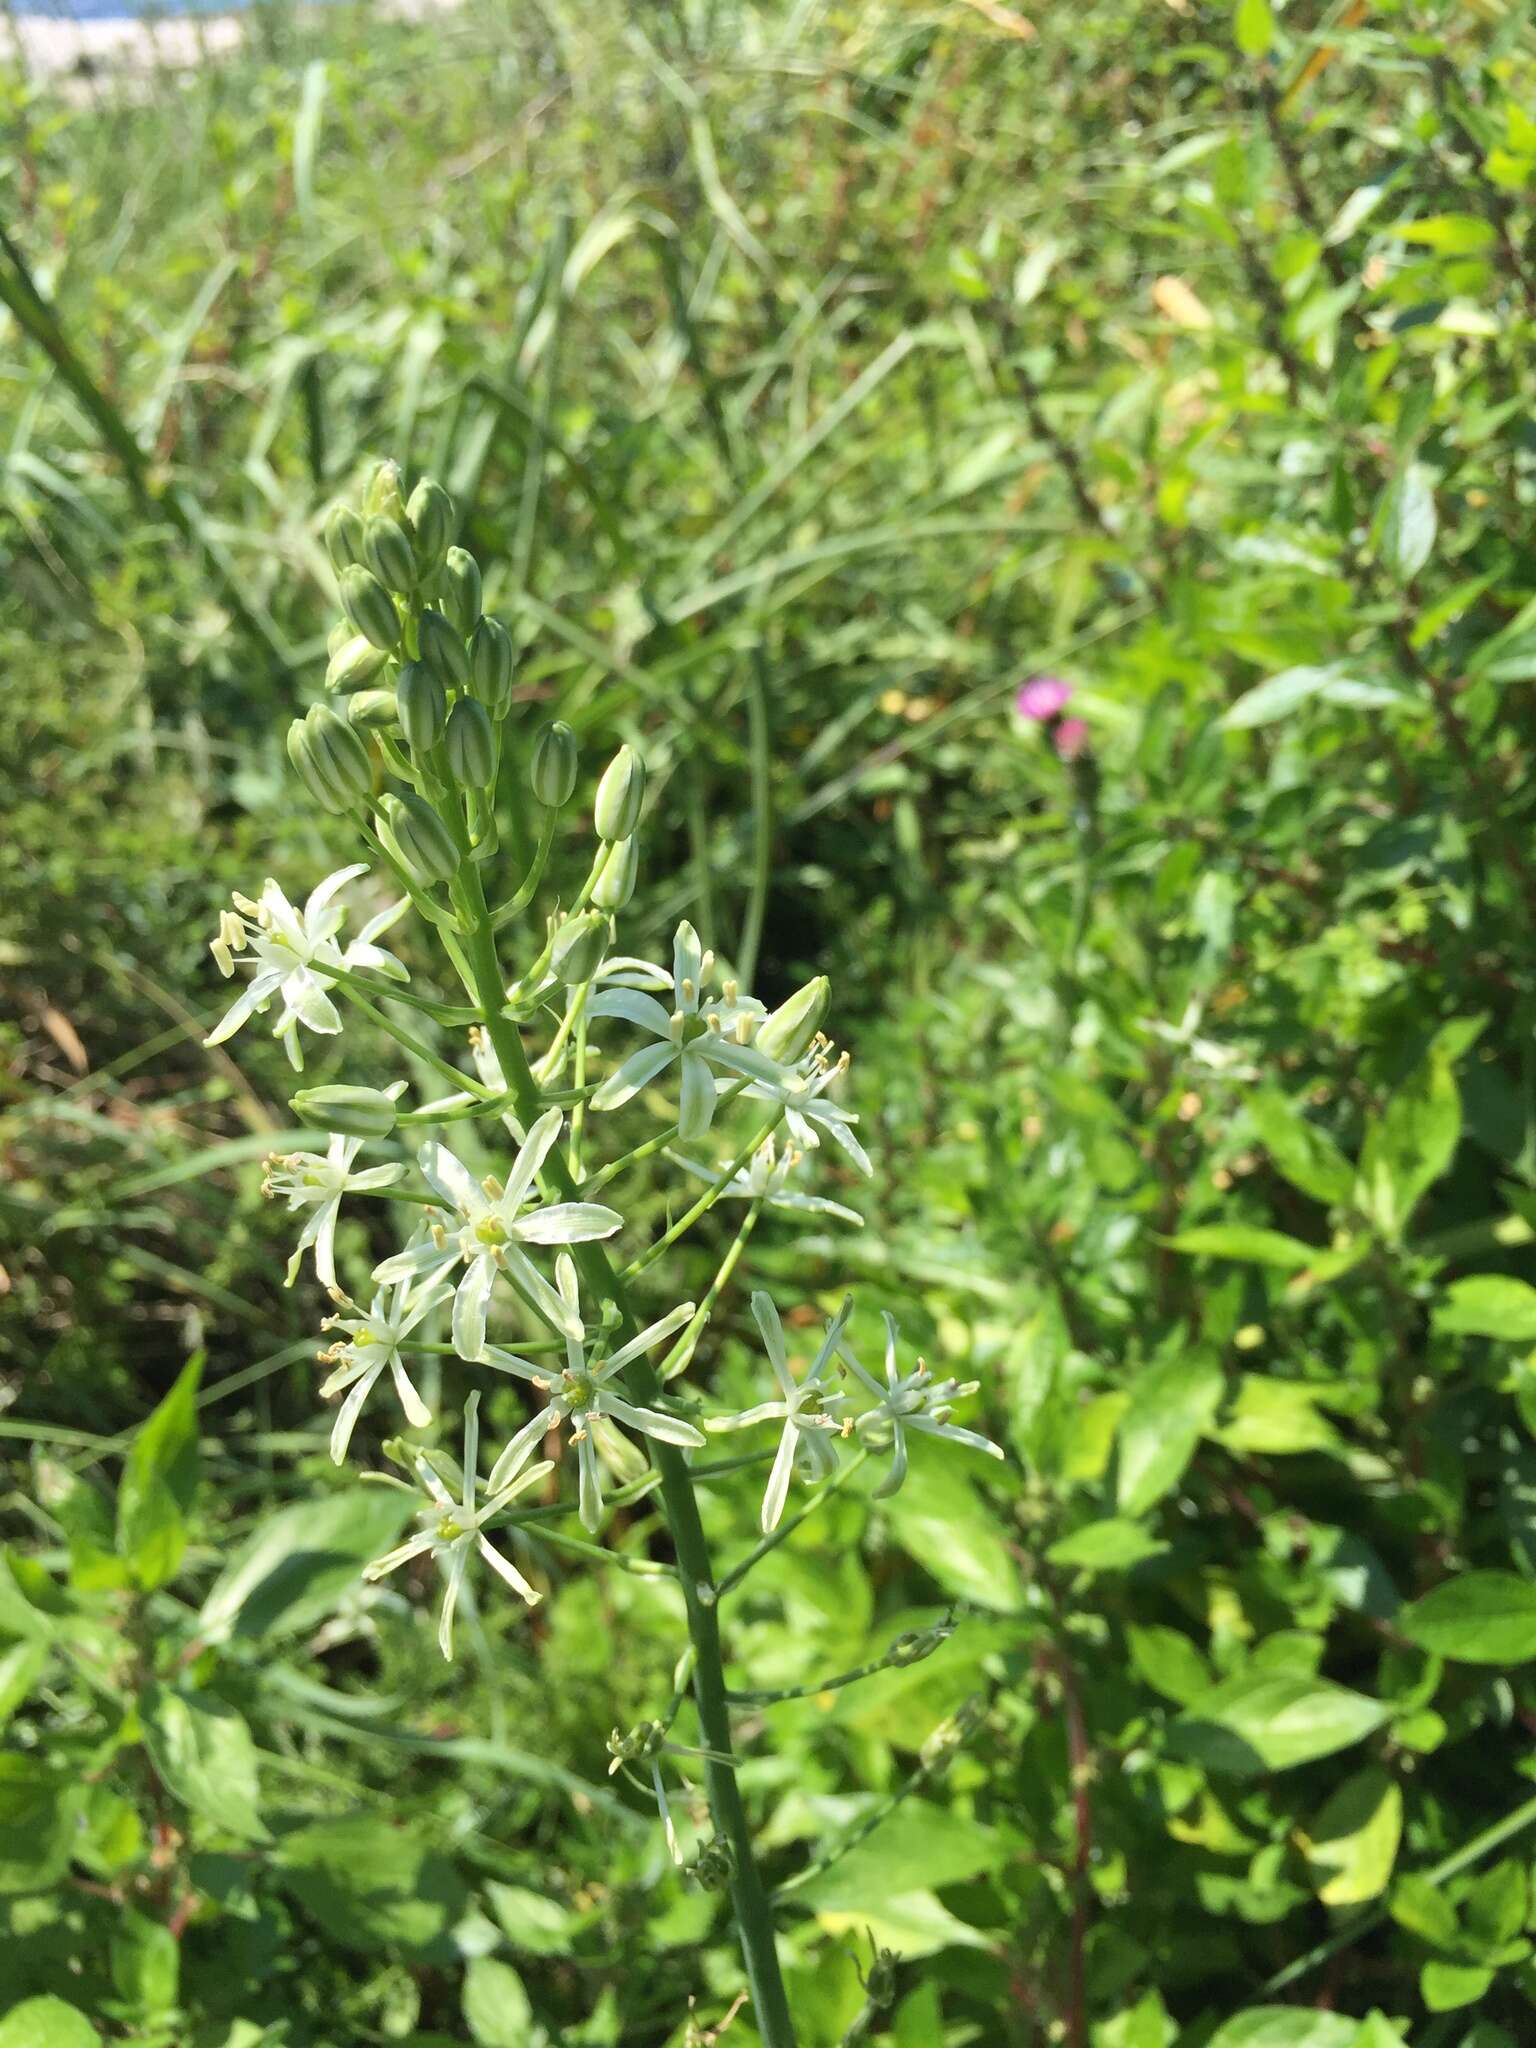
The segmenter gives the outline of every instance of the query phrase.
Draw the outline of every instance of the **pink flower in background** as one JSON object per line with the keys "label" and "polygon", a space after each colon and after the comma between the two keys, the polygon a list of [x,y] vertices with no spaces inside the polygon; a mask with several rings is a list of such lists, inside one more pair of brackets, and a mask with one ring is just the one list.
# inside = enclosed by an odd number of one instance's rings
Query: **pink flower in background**
{"label": "pink flower in background", "polygon": [[1042,723],[1057,717],[1073,695],[1073,685],[1058,677],[1038,676],[1027,679],[1015,695],[1015,707],[1019,715],[1028,720]]}
{"label": "pink flower in background", "polygon": [[1056,727],[1052,736],[1057,756],[1065,762],[1075,761],[1086,749],[1090,737],[1088,723],[1078,716],[1062,720]]}

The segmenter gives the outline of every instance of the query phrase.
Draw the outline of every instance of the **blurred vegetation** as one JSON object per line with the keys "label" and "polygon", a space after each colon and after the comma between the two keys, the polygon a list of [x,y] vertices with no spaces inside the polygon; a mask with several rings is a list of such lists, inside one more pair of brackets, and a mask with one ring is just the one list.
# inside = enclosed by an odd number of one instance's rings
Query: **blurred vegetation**
{"label": "blurred vegetation", "polygon": [[[415,25],[348,8],[265,16],[249,55],[143,93],[6,86],[0,337],[0,807],[0,1419],[8,1548],[0,1582],[0,1972],[3,2048],[118,2040],[199,2048],[752,2042],[717,1898],[676,1881],[643,1802],[607,1779],[604,1740],[667,1692],[648,1581],[551,1556],[538,1623],[486,1610],[460,1666],[439,1668],[424,1605],[359,1587],[314,1389],[318,1290],[281,1287],[288,1235],[259,1199],[260,1161],[289,1125],[281,1050],[252,1035],[240,1071],[199,1041],[225,1000],[204,949],[229,888],[317,879],[341,847],[286,776],[281,730],[320,689],[334,596],[318,521],[379,454],[443,476],[520,648],[519,699],[578,727],[589,769],[622,737],[643,747],[673,839],[653,852],[631,931],[644,952],[684,913],[771,998],[824,968],[856,1058],[848,1097],[878,1164],[860,1234],[758,1237],[780,1299],[895,1308],[938,1365],[983,1381],[977,1419],[1013,1452],[996,1474],[922,1462],[890,1502],[849,1493],[763,1567],[731,1630],[753,1685],[811,1686],[953,1608],[956,1634],[927,1662],[740,1720],[803,2042],[1154,2048],[1510,2048],[1531,2038],[1536,1428],[1533,375],[1536,42],[1519,7],[1091,1],[1068,10],[707,5],[613,11],[476,1]],[[184,1546],[164,1584],[131,1584],[112,1496],[144,1418],[191,1439],[195,1355],[202,1452],[167,1494]],[[1010,701],[1028,673],[1066,677],[1089,743],[1071,762]],[[715,1498],[713,1542],[748,1544],[751,1476]],[[726,1297],[723,1384],[752,1369],[745,1302]],[[340,1256],[360,1276],[378,1250],[351,1221]],[[902,1958],[866,1990],[871,1941]]]}

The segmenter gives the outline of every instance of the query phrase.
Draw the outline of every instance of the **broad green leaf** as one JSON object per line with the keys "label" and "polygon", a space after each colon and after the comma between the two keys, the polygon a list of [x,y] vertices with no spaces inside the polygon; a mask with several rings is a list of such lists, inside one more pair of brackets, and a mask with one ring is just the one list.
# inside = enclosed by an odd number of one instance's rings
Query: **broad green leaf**
{"label": "broad green leaf", "polygon": [[1380,548],[1385,565],[1400,583],[1411,583],[1432,556],[1437,522],[1431,474],[1422,464],[1410,463],[1393,479],[1384,493],[1380,517]]}
{"label": "broad green leaf", "polygon": [[888,1899],[935,1887],[963,1882],[1000,1869],[1013,1851],[1006,1835],[966,1816],[916,1799],[900,1808],[861,1841],[856,1842],[820,1876],[795,1889],[795,1900],[811,1907],[853,1908],[863,1901],[875,1906]]}
{"label": "broad green leaf", "polygon": [[1054,1564],[1093,1572],[1126,1570],[1167,1550],[1169,1545],[1153,1536],[1137,1522],[1123,1518],[1109,1518],[1090,1523],[1055,1542],[1046,1552],[1047,1560]]}
{"label": "broad green leaf", "polygon": [[476,2048],[528,2048],[534,2028],[534,2015],[522,1979],[512,1965],[488,1955],[472,1959],[465,1973],[462,1996],[463,2016]]}
{"label": "broad green leaf", "polygon": [[1259,1138],[1281,1176],[1318,1202],[1333,1205],[1347,1202],[1354,1186],[1355,1170],[1330,1138],[1276,1089],[1264,1089],[1249,1099],[1249,1112]]}
{"label": "broad green leaf", "polygon": [[1326,693],[1331,687],[1348,678],[1343,664],[1333,663],[1324,665],[1299,665],[1275,674],[1249,689],[1224,712],[1217,722],[1220,729],[1234,731],[1253,729],[1285,717],[1305,703]]}
{"label": "broad green leaf", "polygon": [[1358,2022],[1340,2015],[1296,2006],[1255,2007],[1228,2020],[1207,2042],[1207,2048],[1353,2048]]}
{"label": "broad green leaf", "polygon": [[411,1511],[410,1499],[386,1487],[360,1487],[312,1501],[299,1502],[263,1519],[257,1531],[236,1551],[210,1590],[199,1617],[199,1632],[206,1641],[221,1642],[230,1636],[275,1638],[313,1627],[333,1610],[340,1597],[359,1580],[361,1566],[391,1548]]}
{"label": "broad green leaf", "polygon": [[1155,1692],[1181,1706],[1211,1689],[1212,1681],[1208,1664],[1194,1643],[1177,1629],[1159,1625],[1140,1627],[1132,1625],[1126,1631],[1132,1667]]}
{"label": "broad green leaf", "polygon": [[1434,1959],[1425,1963],[1420,1976],[1420,1990],[1426,2008],[1431,2012],[1443,2012],[1460,2009],[1481,1999],[1494,1982],[1494,1969]]}
{"label": "broad green leaf", "polygon": [[1536,1583],[1501,1569],[1468,1572],[1443,1583],[1402,1611],[1398,1625],[1409,1640],[1430,1652],[1456,1661],[1490,1665],[1515,1665],[1536,1656]]}
{"label": "broad green leaf", "polygon": [[1459,1930],[1455,1911],[1442,1891],[1418,1873],[1407,1873],[1393,1888],[1388,1906],[1392,1919],[1415,1937],[1433,1947],[1452,1948],[1459,1944]]}
{"label": "broad green leaf", "polygon": [[582,1917],[575,1910],[541,1893],[491,1880],[486,1885],[486,1897],[499,1924],[513,1947],[529,1954],[568,1954],[573,1932]]}
{"label": "broad green leaf", "polygon": [[1488,253],[1497,243],[1497,231],[1492,223],[1481,215],[1454,213],[1428,217],[1394,227],[1391,231],[1393,238],[1427,247],[1441,254],[1462,255]]}
{"label": "broad green leaf", "polygon": [[985,1949],[992,1947],[994,1938],[955,1916],[929,1889],[886,1899],[873,1909],[824,1907],[817,1912],[818,1923],[832,1935],[866,1941],[870,1939],[908,1958],[921,1958],[951,1947]]}
{"label": "broad green leaf", "polygon": [[1529,1886],[1524,1865],[1514,1857],[1506,1857],[1475,1880],[1464,1902],[1463,1917],[1468,1936],[1484,1949],[1497,1949],[1514,1940],[1524,1928],[1529,1907]]}
{"label": "broad green leaf", "polygon": [[265,1840],[266,1832],[258,1811],[257,1753],[247,1723],[233,1707],[207,1694],[190,1694],[153,1687],[145,1695],[142,1708],[146,1744],[155,1768],[169,1789],[198,1817],[246,1840]]}
{"label": "broad green leaf", "polygon": [[1380,1120],[1369,1124],[1362,1149],[1357,1200],[1387,1238],[1398,1241],[1420,1199],[1451,1163],[1461,1134],[1461,1105],[1452,1066],[1444,1049],[1437,1044],[1393,1096]]}
{"label": "broad green leaf", "polygon": [[1021,1601],[1019,1573],[1001,1526],[955,1459],[915,1455],[904,1487],[883,1506],[898,1541],[949,1592],[1000,1612],[1016,1611]]}
{"label": "broad green leaf", "polygon": [[115,1922],[110,1943],[110,1964],[113,1983],[119,1997],[148,2018],[163,2015],[176,2006],[180,1974],[180,1944],[166,1923],[130,1909],[122,1913]]}
{"label": "broad green leaf", "polygon": [[50,1654],[46,1645],[38,1642],[21,1642],[0,1653],[0,1728],[4,1727],[16,1710],[30,1694],[49,1662]]}
{"label": "broad green leaf", "polygon": [[117,1495],[117,1547],[142,1590],[153,1591],[173,1577],[180,1564],[187,1540],[186,1520],[199,1474],[196,1397],[204,1358],[196,1354],[135,1438],[124,1465]]}
{"label": "broad green leaf", "polygon": [[1516,1278],[1499,1275],[1475,1275],[1454,1282],[1433,1312],[1433,1327],[1442,1334],[1487,1336],[1511,1342],[1536,1343],[1536,1287]]}
{"label": "broad green leaf", "polygon": [[1140,1372],[1130,1387],[1130,1401],[1118,1430],[1117,1505],[1124,1516],[1138,1517],[1176,1486],[1221,1403],[1225,1380],[1219,1365],[1210,1357],[1191,1351],[1155,1361]]}
{"label": "broad green leaf", "polygon": [[1403,1804],[1400,1786],[1380,1766],[1367,1766],[1344,1781],[1296,1838],[1308,1864],[1319,1900],[1330,1906],[1355,1905],[1381,1896],[1391,1880],[1402,1833]]}
{"label": "broad green leaf", "polygon": [[1319,1249],[1279,1232],[1262,1227],[1242,1224],[1219,1224],[1191,1227],[1165,1240],[1171,1248],[1189,1255],[1227,1258],[1296,1270],[1306,1266],[1319,1255]]}
{"label": "broad green leaf", "polygon": [[1220,1442],[1239,1454],[1280,1455],[1339,1451],[1343,1442],[1334,1426],[1318,1409],[1315,1389],[1303,1383],[1255,1375],[1243,1375],[1230,1410],[1216,1436]]}
{"label": "broad green leaf", "polygon": [[76,2007],[53,1995],[28,1999],[13,2007],[0,2019],[0,2048],[101,2048],[101,2038],[94,2026]]}
{"label": "broad green leaf", "polygon": [[0,1896],[48,1891],[61,1880],[70,1860],[77,1816],[85,1801],[85,1787],[51,1770],[37,1757],[0,1751]]}
{"label": "broad green leaf", "polygon": [[1350,1747],[1382,1725],[1390,1711],[1382,1703],[1324,1680],[1293,1673],[1242,1673],[1193,1700],[1167,1733],[1172,1752],[1219,1772],[1241,1776],[1288,1769]]}
{"label": "broad green leaf", "polygon": [[365,1816],[318,1822],[285,1837],[271,1861],[287,1891],[338,1943],[366,1954],[446,1958],[450,1952],[448,1935],[468,1904],[468,1894],[454,1866],[412,1828]]}
{"label": "broad green leaf", "polygon": [[1275,25],[1270,0],[1236,0],[1233,21],[1234,40],[1239,51],[1247,58],[1260,58],[1268,52],[1273,41]]}

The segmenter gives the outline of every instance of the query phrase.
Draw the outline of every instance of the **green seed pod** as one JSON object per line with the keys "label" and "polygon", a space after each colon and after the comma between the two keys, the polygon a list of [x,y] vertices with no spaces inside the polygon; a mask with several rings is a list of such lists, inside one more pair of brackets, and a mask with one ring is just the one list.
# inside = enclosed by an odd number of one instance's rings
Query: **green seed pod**
{"label": "green seed pod", "polygon": [[405,528],[395,520],[385,517],[373,517],[364,526],[364,560],[387,589],[404,594],[414,590],[417,580],[417,564],[410,539]]}
{"label": "green seed pod", "polygon": [[504,717],[510,707],[513,669],[513,646],[506,628],[493,618],[481,617],[474,626],[469,649],[471,678],[470,687],[474,695],[498,720]]}
{"label": "green seed pod", "polygon": [[346,505],[338,504],[328,514],[322,529],[324,544],[333,569],[338,575],[346,568],[363,561],[363,522],[355,511]]}
{"label": "green seed pod", "polygon": [[496,772],[496,736],[490,716],[483,705],[471,697],[462,697],[456,701],[448,715],[444,737],[445,754],[454,779],[462,788],[483,790],[491,784]]}
{"label": "green seed pod", "polygon": [[382,1090],[358,1086],[328,1085],[299,1091],[290,1101],[290,1106],[303,1123],[324,1131],[362,1138],[384,1138],[395,1129],[398,1111],[394,1096]]}
{"label": "green seed pod", "polygon": [[379,464],[365,490],[363,502],[364,518],[376,516],[392,518],[403,525],[407,519],[402,473],[398,464],[392,460],[385,460]]}
{"label": "green seed pod", "polygon": [[444,564],[440,602],[444,613],[460,634],[467,639],[480,617],[481,599],[481,576],[478,564],[467,550],[457,546],[448,548]]}
{"label": "green seed pod", "polygon": [[328,657],[333,657],[355,637],[349,622],[342,618],[333,623],[327,635],[327,649]]}
{"label": "green seed pod", "polygon": [[645,791],[645,774],[643,762],[633,749],[626,745],[621,748],[600,779],[594,805],[594,825],[599,838],[606,842],[626,840],[632,836],[639,821]]}
{"label": "green seed pod", "polygon": [[418,626],[421,661],[435,672],[445,687],[467,687],[469,680],[469,660],[463,637],[440,611],[426,610],[421,615]]}
{"label": "green seed pod", "polygon": [[423,662],[412,662],[403,667],[397,680],[396,695],[399,719],[405,737],[414,754],[424,754],[434,747],[442,736],[447,715],[447,697],[442,682]]}
{"label": "green seed pod", "polygon": [[352,727],[327,705],[317,704],[310,709],[305,720],[310,755],[321,772],[351,805],[368,799],[372,792],[372,766],[366,746]]}
{"label": "green seed pod", "polygon": [[353,693],[345,699],[346,714],[350,723],[361,730],[389,730],[397,727],[399,720],[396,693],[389,689],[370,689]]}
{"label": "green seed pod", "polygon": [[638,841],[632,837],[612,843],[607,847],[597,881],[591,893],[591,903],[606,911],[616,911],[624,907],[633,895],[638,869]]}
{"label": "green seed pod", "polygon": [[286,747],[290,761],[313,800],[328,814],[341,815],[348,806],[348,799],[326,777],[312,755],[308,730],[304,719],[294,719],[286,736]]}
{"label": "green seed pod", "polygon": [[453,502],[446,490],[433,479],[424,477],[412,492],[406,510],[418,562],[423,568],[440,562],[452,539],[455,516]]}
{"label": "green seed pod", "polygon": [[755,1046],[770,1059],[786,1063],[797,1060],[809,1047],[826,1014],[830,997],[830,985],[826,976],[819,976],[806,984],[769,1015],[756,1032]]}
{"label": "green seed pod", "polygon": [[459,857],[454,840],[436,811],[419,794],[411,792],[386,798],[380,808],[392,841],[411,877],[422,887],[448,879],[457,869]]}
{"label": "green seed pod", "polygon": [[325,686],[328,691],[340,693],[362,688],[373,682],[388,664],[389,655],[361,635],[352,632],[349,625],[343,624],[343,642],[332,652],[325,679]]}
{"label": "green seed pod", "polygon": [[551,968],[557,980],[567,986],[579,986],[591,981],[603,963],[608,945],[608,919],[598,912],[588,911],[565,921],[555,936],[551,956]]}
{"label": "green seed pod", "polygon": [[353,564],[341,572],[339,583],[341,601],[347,616],[359,633],[377,648],[392,652],[399,644],[401,635],[400,620],[393,600],[383,585],[368,568]]}
{"label": "green seed pod", "polygon": [[547,808],[558,809],[568,802],[575,787],[578,763],[576,735],[570,726],[562,721],[555,721],[541,730],[534,743],[531,765],[531,782],[535,798]]}

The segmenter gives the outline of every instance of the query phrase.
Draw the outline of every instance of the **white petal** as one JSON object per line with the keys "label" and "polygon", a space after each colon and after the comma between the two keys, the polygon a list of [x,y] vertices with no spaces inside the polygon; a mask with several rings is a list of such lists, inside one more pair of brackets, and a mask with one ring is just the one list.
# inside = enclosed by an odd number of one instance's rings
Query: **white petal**
{"label": "white petal", "polygon": [[577,1445],[579,1476],[579,1518],[589,1533],[597,1533],[601,1526],[602,1506],[601,1477],[590,1431],[580,1439]]}
{"label": "white petal", "polygon": [[680,1056],[681,1080],[678,1119],[679,1138],[690,1142],[704,1135],[712,1124],[717,1098],[714,1078],[706,1061],[697,1050],[690,1048]]}
{"label": "white petal", "polygon": [[788,1368],[786,1344],[779,1316],[770,1296],[764,1290],[755,1290],[751,1298],[752,1314],[758,1326],[773,1373],[787,1400],[793,1400],[796,1393],[796,1384]]}
{"label": "white petal", "polygon": [[485,1346],[487,1306],[495,1276],[495,1267],[488,1256],[480,1256],[471,1261],[456,1291],[452,1319],[452,1340],[461,1357],[470,1361],[479,1360]]}
{"label": "white petal", "polygon": [[607,989],[593,997],[588,1003],[586,1015],[590,1018],[620,1018],[662,1039],[670,1039],[670,1015],[654,997],[625,989]]}
{"label": "white petal", "polygon": [[673,957],[673,979],[679,1005],[684,1004],[683,985],[686,979],[694,985],[694,1001],[690,1007],[696,1009],[702,974],[703,951],[696,930],[686,919],[678,925],[675,935]]}
{"label": "white petal", "polygon": [[770,1533],[777,1525],[782,1515],[793,1472],[796,1444],[796,1432],[792,1423],[787,1423],[781,1437],[762,1504],[761,1525],[764,1534]]}
{"label": "white petal", "polygon": [[330,1440],[330,1454],[333,1462],[339,1466],[344,1460],[358,1416],[382,1368],[382,1359],[378,1365],[366,1369],[355,1383],[337,1413]]}
{"label": "white petal", "polygon": [[599,1204],[575,1202],[554,1205],[534,1211],[513,1225],[517,1237],[525,1242],[548,1246],[592,1241],[608,1237],[622,1227],[623,1219],[619,1214]]}
{"label": "white petal", "polygon": [[433,1140],[422,1145],[418,1155],[419,1168],[432,1190],[443,1198],[448,1206],[469,1217],[479,1216],[487,1205],[482,1190],[462,1162],[444,1146]]}
{"label": "white petal", "polygon": [[695,1312],[695,1303],[684,1303],[678,1305],[666,1315],[647,1327],[612,1354],[601,1370],[600,1377],[605,1380],[689,1320]]}
{"label": "white petal", "polygon": [[677,1055],[678,1048],[668,1041],[644,1047],[627,1058],[598,1088],[591,1099],[592,1108],[599,1110],[617,1108],[630,1100],[664,1070]]}
{"label": "white petal", "polygon": [[599,1410],[633,1429],[658,1440],[681,1447],[700,1447],[707,1440],[697,1428],[683,1420],[650,1408],[633,1405],[605,1388],[597,1397],[596,1404]]}
{"label": "white petal", "polygon": [[542,1596],[528,1583],[511,1563],[482,1535],[477,1540],[477,1546],[483,1559],[530,1606],[538,1604]]}
{"label": "white petal", "polygon": [[461,1543],[455,1545],[447,1571],[446,1584],[439,1626],[439,1646],[445,1659],[451,1661],[453,1654],[453,1619],[467,1569],[468,1549]]}
{"label": "white petal", "polygon": [[544,1112],[529,1129],[527,1138],[507,1179],[504,1205],[505,1213],[514,1214],[533,1185],[546,1157],[558,1138],[564,1121],[563,1111],[557,1108]]}
{"label": "white petal", "polygon": [[432,1421],[431,1412],[425,1405],[410,1379],[398,1354],[391,1361],[391,1369],[396,1393],[408,1422],[415,1428],[424,1428]]}
{"label": "white petal", "polygon": [[304,907],[303,922],[307,928],[329,902],[336,892],[350,880],[367,873],[368,869],[366,862],[338,869],[326,877],[311,891]]}
{"label": "white petal", "polygon": [[494,1497],[508,1487],[537,1444],[541,1442],[551,1426],[561,1420],[564,1410],[557,1404],[550,1404],[529,1420],[506,1445],[495,1461],[487,1485],[487,1497]]}
{"label": "white petal", "polygon": [[579,1316],[572,1307],[561,1298],[514,1243],[503,1248],[506,1269],[518,1287],[524,1291],[552,1327],[579,1341],[584,1334]]}
{"label": "white petal", "polygon": [[389,1574],[432,1548],[435,1540],[431,1534],[420,1534],[364,1567],[362,1575],[365,1580],[373,1581]]}
{"label": "white petal", "polygon": [[334,1260],[334,1239],[340,1204],[339,1196],[326,1201],[315,1213],[312,1226],[315,1251],[315,1272],[322,1285],[331,1288],[337,1285]]}
{"label": "white petal", "polygon": [[227,1010],[203,1042],[205,1046],[212,1047],[224,1042],[238,1031],[254,1012],[265,1007],[281,984],[282,976],[279,972],[258,973]]}

